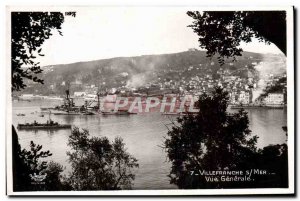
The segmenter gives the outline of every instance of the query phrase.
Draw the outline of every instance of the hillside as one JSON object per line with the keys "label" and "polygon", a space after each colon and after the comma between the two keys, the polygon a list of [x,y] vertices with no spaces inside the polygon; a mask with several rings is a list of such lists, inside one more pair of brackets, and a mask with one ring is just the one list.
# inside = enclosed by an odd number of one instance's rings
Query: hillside
{"label": "hillside", "polygon": [[[268,54],[261,54],[248,52],[244,52],[242,56],[237,58],[237,62],[226,61],[226,64],[220,67],[216,57],[212,58],[208,58],[205,51],[187,51],[178,53],[155,55],[147,55],[132,57],[121,57],[91,61],[48,66],[43,67],[43,72],[41,76],[45,81],[45,85],[28,84],[30,85],[24,92],[48,93],[61,94],[71,83],[77,83],[78,87],[75,89],[80,91],[80,86],[89,85],[99,86],[104,84],[106,88],[127,86],[134,87],[141,87],[158,80],[171,80],[188,79],[196,74],[211,74],[213,77],[218,75],[215,73],[221,68],[228,69],[236,75],[242,76],[247,76],[249,72],[255,72],[255,65],[261,62],[275,62],[283,58],[279,56]],[[49,88],[51,85],[51,91]]]}

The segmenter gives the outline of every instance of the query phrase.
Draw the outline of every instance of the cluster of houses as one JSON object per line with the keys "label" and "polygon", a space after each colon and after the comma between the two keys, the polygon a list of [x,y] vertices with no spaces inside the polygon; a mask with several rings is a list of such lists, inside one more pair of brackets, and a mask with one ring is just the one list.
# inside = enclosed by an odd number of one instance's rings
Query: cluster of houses
{"label": "cluster of houses", "polygon": [[[262,99],[256,100],[257,97],[253,97],[253,92],[258,89],[258,77],[254,70],[252,70],[246,65],[243,67],[236,70],[230,70],[222,67],[213,73],[212,70],[215,64],[214,62],[203,64],[199,64],[182,69],[183,68],[175,69],[163,69],[162,72],[153,72],[154,78],[151,82],[147,83],[140,87],[136,87],[123,84],[120,87],[100,89],[93,84],[89,85],[84,85],[80,80],[72,83],[70,83],[79,87],[82,91],[74,91],[74,97],[83,97],[93,99],[97,99],[97,93],[108,94],[121,94],[125,96],[129,96],[133,94],[148,95],[152,96],[155,95],[172,94],[185,95],[190,94],[197,97],[203,93],[209,93],[214,90],[214,87],[218,86],[228,91],[230,98],[230,104],[237,105],[241,104],[245,105],[259,102],[259,104],[271,105],[272,104],[277,105],[284,104],[284,92],[274,93],[269,93]],[[267,81],[267,86],[280,79],[271,74],[263,78],[263,79]],[[229,67],[233,65],[233,63],[229,63]]]}
{"label": "cluster of houses", "polygon": [[282,93],[270,93],[265,97],[264,101],[266,105],[280,105],[284,104],[284,94]]}
{"label": "cluster of houses", "polygon": [[238,105],[243,104],[241,105],[256,104],[269,106],[276,105],[284,105],[284,93],[268,93],[267,96],[266,96],[259,100],[253,100],[253,91],[251,90],[249,91],[242,91],[239,93],[233,92],[229,93],[230,97],[230,103],[234,105]]}
{"label": "cluster of houses", "polygon": [[[157,83],[149,85],[136,89],[123,87],[119,88],[114,88],[107,90],[107,94],[117,94],[115,93],[124,94],[128,93],[131,95],[135,94],[139,94],[144,96],[151,95],[175,94],[184,95],[189,95],[198,96],[205,92],[207,93],[211,92],[214,88],[216,86],[222,87],[229,92],[230,99],[229,100],[231,105],[247,105],[251,104],[270,105],[283,105],[285,101],[284,92],[274,93],[269,93],[263,98],[257,100],[253,95],[253,91],[257,90],[257,85],[253,77],[249,76],[246,78],[242,78],[238,76],[228,75],[222,75],[217,79],[212,79],[212,75],[207,75],[203,77],[200,77],[196,75],[188,82],[190,90],[185,90],[187,89],[186,85],[178,85],[172,88],[161,84],[162,83]],[[93,85],[86,87],[86,91],[78,92],[74,92],[74,97],[83,97],[87,98],[96,99],[97,97],[97,92],[98,88]],[[146,94],[145,89],[147,92]]]}

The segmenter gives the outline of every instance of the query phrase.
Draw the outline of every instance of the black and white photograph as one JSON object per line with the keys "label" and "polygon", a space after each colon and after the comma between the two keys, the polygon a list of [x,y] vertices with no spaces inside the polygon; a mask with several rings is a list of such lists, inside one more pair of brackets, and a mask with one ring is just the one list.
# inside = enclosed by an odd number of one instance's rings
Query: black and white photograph
{"label": "black and white photograph", "polygon": [[293,7],[197,7],[87,6],[7,6],[7,63],[6,114],[6,174],[8,195],[192,195],[294,194],[294,140],[295,136],[294,119],[294,52]]}

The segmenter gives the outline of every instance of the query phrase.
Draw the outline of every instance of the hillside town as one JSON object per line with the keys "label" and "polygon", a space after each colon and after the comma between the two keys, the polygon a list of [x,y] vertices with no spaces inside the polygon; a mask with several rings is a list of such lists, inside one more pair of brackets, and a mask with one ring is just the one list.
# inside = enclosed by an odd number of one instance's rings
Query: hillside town
{"label": "hillside town", "polygon": [[[268,74],[260,78],[256,71],[248,69],[247,66],[238,70],[234,71],[220,67],[213,76],[210,67],[214,65],[212,61],[208,66],[207,64],[203,67],[201,63],[197,66],[190,66],[186,69],[180,70],[172,70],[161,72],[153,72],[154,79],[150,82],[145,83],[144,86],[135,87],[130,83],[127,72],[123,72],[123,80],[121,80],[118,87],[114,87],[108,88],[105,82],[101,82],[101,85],[93,84],[85,84],[80,80],[76,80],[69,83],[68,88],[75,89],[80,85],[82,90],[72,92],[73,97],[84,98],[88,100],[96,100],[98,95],[104,96],[109,95],[116,95],[128,97],[133,96],[155,96],[159,97],[164,95],[173,96],[178,96],[191,95],[196,97],[204,93],[209,93],[216,87],[220,87],[229,92],[230,100],[230,105],[247,106],[251,105],[262,106],[283,106],[286,102],[286,74],[278,75]],[[19,97],[22,99],[42,98],[42,97],[50,99],[60,99],[60,96],[42,96],[30,94],[23,94]],[[66,80],[59,84],[63,87],[67,88]],[[53,84],[49,86],[53,91],[57,86],[57,84]],[[266,91],[262,91],[273,87],[277,88],[276,90]],[[247,76],[240,76],[241,70]],[[176,74],[179,76],[164,76],[167,75]],[[264,86],[260,86],[260,82],[264,82]],[[201,74],[199,72],[201,67]]]}
{"label": "hillside town", "polygon": [[[127,97],[152,97],[172,96],[180,97],[188,95],[198,98],[202,93],[211,93],[216,86],[225,89],[229,94],[229,101],[231,105],[238,106],[268,106],[281,107],[286,104],[286,79],[285,64],[284,58],[279,55],[263,55],[251,53],[247,53],[236,61],[227,61],[224,65],[220,65],[216,59],[205,59],[205,53],[194,48],[184,52],[166,55],[142,56],[138,57],[116,58],[94,62],[78,63],[59,66],[47,66],[43,67],[43,74],[46,84],[42,85],[28,81],[24,84],[28,86],[22,94],[18,93],[13,94],[20,99],[37,99],[41,98],[52,99],[60,99],[64,97],[66,90],[69,90],[71,95],[76,98],[83,98],[89,100],[97,100],[101,96],[113,95]],[[262,73],[257,69],[257,65],[263,69],[271,69],[269,72]],[[83,71],[86,67],[90,70]],[[70,69],[75,72],[70,74]]]}

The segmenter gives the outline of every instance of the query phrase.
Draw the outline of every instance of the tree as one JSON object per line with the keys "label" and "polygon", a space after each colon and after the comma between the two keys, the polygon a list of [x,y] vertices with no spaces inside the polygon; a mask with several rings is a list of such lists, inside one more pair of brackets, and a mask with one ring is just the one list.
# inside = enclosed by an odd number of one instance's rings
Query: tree
{"label": "tree", "polygon": [[249,160],[256,152],[255,144],[257,140],[257,136],[251,136],[251,132],[248,127],[249,123],[248,117],[246,112],[242,110],[237,113],[227,113],[227,108],[229,99],[228,94],[220,88],[216,88],[212,95],[203,94],[200,98],[197,105],[201,111],[195,116],[190,114],[177,118],[177,123],[173,123],[173,127],[168,132],[166,140],[164,142],[168,157],[172,164],[171,171],[169,175],[171,184],[175,184],[180,188],[220,188],[225,187],[224,184],[216,182],[207,183],[204,177],[192,175],[194,171],[213,170],[225,170],[227,169],[234,170],[248,167]]}
{"label": "tree", "polygon": [[47,174],[47,176],[45,180],[45,186],[44,190],[51,191],[60,191],[64,190],[65,191],[72,190],[72,188],[69,184],[67,178],[64,176],[62,176],[63,170],[64,172],[64,167],[58,163],[51,161],[50,161],[47,166],[47,169],[45,170],[45,174]]}
{"label": "tree", "polygon": [[287,188],[289,179],[288,174],[289,173],[288,168],[288,148],[286,143],[282,144],[272,145],[267,146],[262,149],[258,150],[255,163],[252,167],[257,168],[264,170],[267,170],[272,175],[264,175],[260,178],[258,179],[263,180],[263,182],[257,182],[255,187],[281,188]]}
{"label": "tree", "polygon": [[248,43],[252,41],[252,38],[257,38],[260,42],[264,42],[268,44],[273,43],[286,55],[286,11],[209,11],[205,12],[193,11],[188,11],[187,15],[193,18],[194,22],[190,26],[199,37],[200,47],[207,49],[207,56],[211,57],[218,53],[219,63],[224,64],[226,58],[233,58],[234,61],[238,55],[240,57],[243,50],[239,46],[241,42]]}
{"label": "tree", "polygon": [[132,181],[136,178],[133,172],[133,169],[138,167],[137,159],[127,153],[122,138],[116,138],[112,143],[105,137],[89,137],[89,133],[86,129],[81,132],[78,128],[74,128],[70,137],[68,145],[72,148],[72,152],[67,153],[72,167],[72,171],[69,176],[68,181],[74,190],[107,190],[126,189],[130,189],[132,185]]}
{"label": "tree", "polygon": [[[41,46],[52,34],[52,30],[55,29],[62,35],[61,29],[61,25],[64,21],[64,15],[59,12],[11,12],[11,67],[12,91],[19,91],[25,88],[24,78],[43,84],[43,80],[35,76],[43,71],[35,60],[36,55],[43,56]],[[52,155],[49,151],[42,151],[42,145],[36,145],[32,140],[30,146],[30,150],[22,149],[19,143],[18,136],[14,126],[12,126],[12,151],[13,173],[13,187],[14,191],[52,190],[56,190],[71,189],[67,184],[61,182],[61,178],[62,166],[56,163],[42,160]],[[46,175],[46,185],[34,185],[32,178]],[[75,17],[75,12],[70,15]]]}
{"label": "tree", "polygon": [[[288,166],[287,145],[270,145],[261,149],[257,149],[256,144],[258,137],[251,134],[249,127],[249,122],[247,114],[243,109],[236,113],[228,113],[227,111],[229,97],[227,92],[220,88],[215,88],[211,95],[204,94],[200,96],[197,106],[200,110],[196,115],[188,114],[178,118],[177,122],[173,122],[173,126],[168,132],[164,143],[167,154],[172,166],[169,176],[171,184],[175,184],[181,189],[191,188],[195,189],[200,188],[262,188],[279,187],[284,188],[288,187]],[[199,175],[199,171],[221,171],[225,170],[234,171],[246,171],[251,169],[266,170],[267,174],[260,175],[256,174],[251,176],[251,181],[245,182],[222,182],[218,176],[219,181],[213,182],[208,181],[203,175]]]}
{"label": "tree", "polygon": [[43,83],[43,80],[35,76],[43,71],[40,67],[40,63],[35,61],[35,59],[37,56],[45,56],[40,52],[42,51],[41,46],[45,40],[49,38],[52,34],[53,29],[58,30],[59,34],[62,35],[61,26],[64,21],[64,15],[59,12],[11,12],[11,65],[12,91],[18,91],[25,88],[26,86],[23,79],[25,78],[33,81],[34,82]]}
{"label": "tree", "polygon": [[25,191],[40,190],[44,190],[45,186],[35,185],[31,177],[33,175],[43,175],[48,167],[47,162],[43,160],[43,159],[48,157],[52,155],[49,151],[42,151],[42,145],[36,145],[32,140],[30,143],[30,150],[22,149],[19,143],[17,134],[13,126],[12,129],[12,136],[13,144],[12,142],[13,166],[13,185],[14,191]]}

